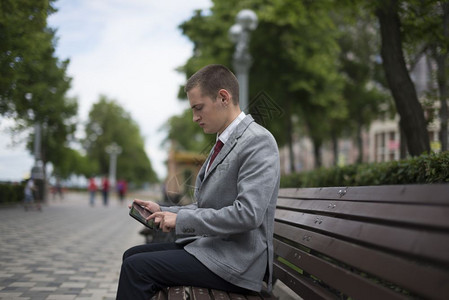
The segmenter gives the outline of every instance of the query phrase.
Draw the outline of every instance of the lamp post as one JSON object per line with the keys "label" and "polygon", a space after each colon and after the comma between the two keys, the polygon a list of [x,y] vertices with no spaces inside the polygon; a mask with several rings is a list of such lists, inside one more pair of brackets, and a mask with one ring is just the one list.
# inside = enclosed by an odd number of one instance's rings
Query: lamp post
{"label": "lamp post", "polygon": [[235,51],[233,57],[233,66],[240,86],[239,95],[239,100],[242,111],[246,111],[248,108],[248,75],[252,60],[251,56],[248,49],[250,38],[250,33],[257,28],[258,21],[257,16],[253,10],[245,9],[239,12],[236,17],[236,22],[229,30],[229,36],[232,42],[236,43]]}
{"label": "lamp post", "polygon": [[[41,125],[37,119],[36,115],[33,111],[34,127],[34,164],[31,170],[31,176],[37,189],[36,196],[37,194],[37,201],[43,201],[45,197],[45,193],[44,188],[45,187],[44,180],[44,173],[42,160],[41,155]],[[25,98],[30,102],[32,101],[33,95],[32,93],[26,93]]]}
{"label": "lamp post", "polygon": [[116,178],[116,168],[117,156],[122,152],[122,148],[114,142],[113,143],[109,145],[105,148],[106,154],[107,152],[110,156],[109,175],[109,181],[111,186],[115,186]]}

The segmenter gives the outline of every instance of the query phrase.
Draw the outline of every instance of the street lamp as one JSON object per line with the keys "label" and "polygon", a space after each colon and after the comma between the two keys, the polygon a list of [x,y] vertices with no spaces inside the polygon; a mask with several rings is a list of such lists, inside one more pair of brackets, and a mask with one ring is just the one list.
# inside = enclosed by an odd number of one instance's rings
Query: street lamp
{"label": "street lamp", "polygon": [[[36,114],[32,111],[32,117],[34,121],[34,165],[31,170],[31,178],[33,179],[34,183],[37,188],[37,200],[40,201],[44,200],[45,194],[44,189],[45,185],[44,182],[44,173],[42,160],[41,155],[41,129],[42,129],[41,125],[37,119]],[[26,93],[25,97],[30,103],[33,98],[33,93]]]}
{"label": "street lamp", "polygon": [[106,154],[107,152],[110,156],[109,175],[109,181],[111,186],[115,186],[116,178],[116,168],[117,156],[122,152],[122,148],[114,142],[113,143],[109,145],[105,148]]}
{"label": "street lamp", "polygon": [[236,17],[236,22],[229,30],[229,36],[232,42],[236,43],[235,51],[233,57],[233,66],[236,73],[240,88],[239,95],[240,106],[243,112],[248,109],[248,75],[252,60],[251,56],[248,49],[250,38],[250,32],[256,29],[258,22],[257,15],[252,10],[244,9],[239,12]]}

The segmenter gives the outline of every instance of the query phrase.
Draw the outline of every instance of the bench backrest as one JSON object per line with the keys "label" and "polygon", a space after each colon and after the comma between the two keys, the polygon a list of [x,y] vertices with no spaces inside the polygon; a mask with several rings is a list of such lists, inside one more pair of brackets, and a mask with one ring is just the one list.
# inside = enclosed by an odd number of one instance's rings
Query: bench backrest
{"label": "bench backrest", "polygon": [[449,295],[449,184],[427,185],[409,185],[290,189],[280,189],[276,212],[274,245],[275,253],[274,275],[306,300],[320,298],[329,299],[350,297],[354,299],[404,299],[412,297],[438,299],[447,299]]}

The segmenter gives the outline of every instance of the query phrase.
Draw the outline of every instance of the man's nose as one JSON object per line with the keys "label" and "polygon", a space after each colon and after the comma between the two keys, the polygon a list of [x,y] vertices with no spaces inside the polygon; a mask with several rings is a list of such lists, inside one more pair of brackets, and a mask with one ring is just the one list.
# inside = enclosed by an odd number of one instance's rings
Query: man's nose
{"label": "man's nose", "polygon": [[193,122],[198,122],[200,120],[200,116],[196,114],[193,114]]}

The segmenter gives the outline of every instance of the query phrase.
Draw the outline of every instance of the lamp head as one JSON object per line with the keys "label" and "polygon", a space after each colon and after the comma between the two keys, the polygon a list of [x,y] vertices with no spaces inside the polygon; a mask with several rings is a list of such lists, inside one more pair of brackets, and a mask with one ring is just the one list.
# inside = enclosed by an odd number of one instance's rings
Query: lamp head
{"label": "lamp head", "polygon": [[237,24],[240,24],[243,29],[255,30],[258,24],[258,20],[257,16],[255,12],[249,9],[242,9],[237,15],[236,20]]}
{"label": "lamp head", "polygon": [[229,38],[233,43],[237,43],[242,32],[242,26],[239,24],[235,24],[231,26],[229,30]]}

